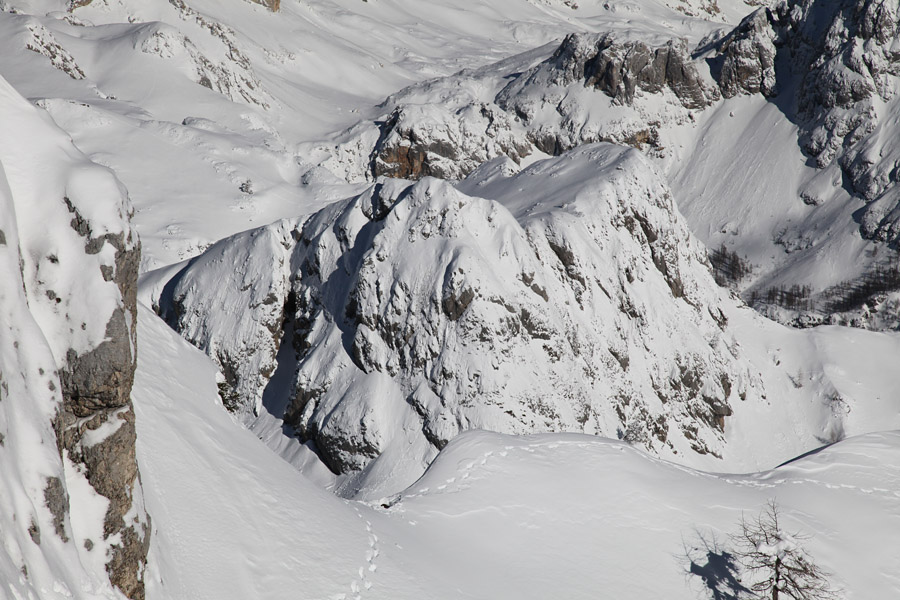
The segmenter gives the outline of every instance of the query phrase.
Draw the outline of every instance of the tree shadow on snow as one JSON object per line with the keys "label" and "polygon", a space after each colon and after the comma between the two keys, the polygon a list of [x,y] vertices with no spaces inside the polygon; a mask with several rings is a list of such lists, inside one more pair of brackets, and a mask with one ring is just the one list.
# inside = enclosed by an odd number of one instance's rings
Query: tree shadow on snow
{"label": "tree shadow on snow", "polygon": [[690,579],[699,578],[703,585],[705,595],[714,600],[738,600],[751,592],[739,581],[739,569],[736,557],[723,546],[713,533],[704,533],[695,529],[693,540],[683,542],[684,550],[679,559],[687,562],[686,571],[687,575]]}

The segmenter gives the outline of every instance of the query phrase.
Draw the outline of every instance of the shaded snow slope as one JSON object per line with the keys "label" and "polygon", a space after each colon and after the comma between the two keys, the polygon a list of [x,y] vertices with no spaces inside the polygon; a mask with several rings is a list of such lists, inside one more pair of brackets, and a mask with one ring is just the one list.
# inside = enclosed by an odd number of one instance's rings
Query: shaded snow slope
{"label": "shaded snow slope", "polygon": [[[221,408],[214,383],[215,364],[183,340],[147,309],[140,309],[140,334],[144,348],[136,379],[135,402],[138,413],[138,450],[149,509],[155,517],[148,576],[148,595],[150,599],[217,598],[282,598],[287,594],[298,594],[305,598],[353,598],[352,589],[363,589],[371,538],[353,505],[336,498],[277,458],[256,437]],[[400,573],[388,579],[394,590],[406,590],[410,597],[425,594],[424,586],[416,581],[412,572]]]}
{"label": "shaded snow slope", "polygon": [[766,396],[762,403],[736,403],[725,433],[728,444],[723,467],[729,470],[761,470],[772,466],[811,449],[852,436],[900,428],[900,407],[894,390],[900,383],[900,377],[891,365],[900,351],[900,337],[895,333],[873,332],[834,326],[798,330],[783,326],[763,318],[748,307],[726,310],[730,332],[739,344],[743,358],[761,373]]}
{"label": "shaded snow slope", "polygon": [[[831,321],[877,328],[896,328],[896,293],[886,301],[885,292],[897,291],[896,252],[886,242],[892,242],[895,217],[892,180],[896,175],[896,136],[891,134],[897,110],[898,69],[895,48],[898,8],[897,2],[820,2],[804,0],[786,3],[771,11],[759,11],[747,19],[706,57],[714,70],[721,69],[724,95],[732,97],[703,119],[697,134],[684,143],[686,162],[673,166],[673,186],[694,229],[712,248],[725,244],[754,266],[755,277],[744,295],[758,305],[768,305],[772,316],[793,320],[805,325]],[[727,83],[733,79],[744,81],[739,85]]]}
{"label": "shaded snow slope", "polygon": [[[572,434],[515,437],[481,432],[464,433],[445,448],[424,477],[402,494],[383,501],[390,509],[343,501],[314,486],[286,464],[270,460],[270,450],[221,410],[211,378],[216,367],[147,311],[140,312],[140,335],[147,345],[148,360],[139,367],[135,394],[139,429],[139,450],[148,504],[155,514],[149,590],[151,598],[282,598],[287,589],[311,598],[594,598],[598,589],[616,597],[693,599],[711,590],[690,569],[710,566],[743,515],[755,515],[769,499],[777,498],[787,527],[814,535],[805,545],[821,566],[834,572],[833,583],[843,589],[847,598],[889,598],[900,592],[895,545],[900,477],[895,466],[900,442],[895,432],[849,439],[771,471],[746,475],[719,475],[686,469],[653,458],[625,443]],[[721,543],[707,550],[698,536]]]}

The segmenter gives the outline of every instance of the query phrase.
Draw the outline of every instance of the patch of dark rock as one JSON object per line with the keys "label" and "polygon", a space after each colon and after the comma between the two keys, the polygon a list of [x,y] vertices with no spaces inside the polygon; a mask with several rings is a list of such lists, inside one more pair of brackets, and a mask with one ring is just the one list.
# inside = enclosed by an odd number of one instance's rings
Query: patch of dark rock
{"label": "patch of dark rock", "polygon": [[33,542],[37,545],[41,545],[41,532],[39,527],[33,518],[30,525],[29,524],[28,532]]}
{"label": "patch of dark rock", "polygon": [[442,300],[442,308],[445,315],[452,321],[456,321],[460,318],[471,303],[475,298],[475,292],[470,288],[465,288],[457,296],[451,293]]}
{"label": "patch of dark rock", "polygon": [[48,477],[44,493],[45,504],[53,516],[53,523],[55,531],[63,542],[68,542],[69,540],[65,530],[65,518],[69,508],[69,499],[61,480],[56,477]]}

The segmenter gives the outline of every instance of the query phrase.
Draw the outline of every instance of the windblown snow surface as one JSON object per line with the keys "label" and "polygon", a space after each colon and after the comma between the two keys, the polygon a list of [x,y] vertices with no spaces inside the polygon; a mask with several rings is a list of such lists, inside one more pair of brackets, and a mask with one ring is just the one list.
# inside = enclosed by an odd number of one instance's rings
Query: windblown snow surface
{"label": "windblown snow surface", "polygon": [[[715,86],[704,55],[759,4],[732,0],[282,1],[277,12],[244,0],[1,0],[0,69],[4,106],[28,101],[72,139],[6,118],[0,131],[6,180],[26,178],[50,189],[59,180],[53,163],[27,160],[26,141],[77,150],[115,173],[128,190],[143,246],[138,365],[133,395],[144,502],[153,522],[145,591],[149,600],[358,599],[738,598],[740,585],[729,561],[729,534],[775,499],[788,529],[808,533],[807,548],[846,599],[900,598],[900,334],[833,326],[791,330],[759,316],[727,289],[714,287],[701,243],[734,249],[754,267],[741,289],[810,284],[819,289],[858,277],[890,251],[887,245],[859,237],[859,199],[851,195],[836,163],[817,170],[799,145],[800,127],[791,108],[757,94],[714,99],[706,109],[684,107],[671,90],[637,94],[634,106],[621,105],[576,81],[555,88],[519,86],[509,106],[539,103],[538,128],[601,136],[644,122],[660,135],[648,158],[595,146],[552,158],[528,141],[525,124],[486,106],[524,72],[544,86],[552,57],[566,35],[614,32],[622,40],[684,40],[685,56],[695,56],[699,81]],[[466,326],[464,284],[474,282],[515,309],[553,304],[535,314],[562,341],[571,315],[614,351],[604,369],[640,372],[632,401],[621,406],[625,420],[698,426],[700,446],[682,432],[648,442],[617,431],[615,406],[603,403],[587,426],[560,400],[556,424],[518,422],[506,414],[528,404],[500,395],[489,422],[478,408],[429,396],[417,410],[407,390],[389,378],[391,356],[375,348],[385,372],[354,363],[353,342],[336,329],[352,300],[317,318],[314,379],[337,379],[355,394],[327,396],[305,420],[323,428],[330,418],[389,404],[374,420],[390,420],[368,471],[327,465],[285,418],[297,378],[294,336],[302,324],[284,312],[305,285],[291,261],[316,256],[330,269],[356,284],[345,236],[379,228],[375,186],[419,229],[381,244],[397,268],[371,272],[435,294],[434,313],[446,331]],[[102,556],[54,537],[43,491],[45,476],[65,476],[50,424],[59,394],[46,385],[56,348],[80,332],[53,331],[33,316],[48,307],[22,294],[23,252],[49,243],[59,226],[22,207],[10,185],[0,183],[0,265],[5,278],[0,288],[0,455],[0,599],[122,598],[104,579]],[[456,141],[489,163],[462,182],[372,180],[369,160],[387,119],[401,103],[412,126],[449,136],[505,129],[531,152],[516,163],[478,136]],[[510,250],[501,273],[446,282],[454,301],[443,305],[442,281],[422,249],[441,241],[439,227],[424,232],[429,194],[454,218],[465,204],[479,225],[441,242],[460,253]],[[652,231],[679,243],[676,253],[654,255],[652,236],[574,218],[601,200],[622,209],[606,191],[631,178],[637,212],[653,207]],[[192,346],[151,310],[191,267],[205,287],[185,291],[201,312]],[[572,231],[597,233],[595,254],[569,258],[564,244],[543,264],[525,249],[548,222],[566,213]],[[519,338],[509,348],[524,376],[504,375],[521,391],[544,389],[551,397],[569,382],[545,353],[532,363]],[[224,408],[225,355],[243,357],[239,366],[258,380],[237,415]],[[679,422],[684,405],[652,390],[655,384],[692,386],[727,404]],[[675,356],[694,349],[730,381],[682,379]],[[72,485],[71,529],[94,527],[100,510],[89,491]],[[447,364],[478,372],[490,358],[461,343]],[[601,301],[578,309],[572,272],[591,264],[582,285]],[[689,293],[680,297],[666,281],[667,263],[684,270]],[[54,292],[78,302],[80,279],[67,271]],[[14,515],[31,515],[44,526],[41,546]],[[583,162],[590,153],[629,155],[619,166]],[[887,133],[896,105],[873,99]],[[626,319],[631,301],[645,317],[642,328]],[[350,438],[377,437],[359,418]],[[500,242],[489,236],[495,217],[505,224]],[[389,318],[390,304],[364,307]],[[600,298],[612,282],[617,303]],[[507,425],[513,436],[483,431]],[[375,378],[383,395],[365,394]],[[811,192],[820,204],[802,201],[800,191]],[[435,420],[426,436],[423,414]]]}

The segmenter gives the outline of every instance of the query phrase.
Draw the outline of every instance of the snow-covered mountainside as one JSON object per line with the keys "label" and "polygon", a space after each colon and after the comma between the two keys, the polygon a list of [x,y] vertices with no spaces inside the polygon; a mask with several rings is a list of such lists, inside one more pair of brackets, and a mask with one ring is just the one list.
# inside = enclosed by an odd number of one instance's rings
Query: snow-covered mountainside
{"label": "snow-covered mountainside", "polygon": [[822,442],[900,424],[889,399],[894,380],[870,375],[871,389],[847,386],[841,373],[861,368],[834,354],[832,340],[808,335],[793,336],[741,311],[736,300],[713,283],[704,249],[688,233],[657,170],[636,150],[604,144],[585,146],[520,170],[506,157],[488,162],[455,187],[430,177],[417,183],[382,178],[361,194],[307,217],[283,221],[224,240],[182,267],[157,273],[145,281],[147,300],[180,333],[218,362],[222,401],[287,460],[307,470],[313,449],[338,478],[335,484],[342,494],[368,496],[395,491],[419,475],[438,451],[462,430],[485,429],[509,433],[577,431],[624,439],[659,456],[709,468],[746,469],[782,461]]}
{"label": "snow-covered mountainside", "polygon": [[844,598],[889,598],[900,595],[897,453],[900,323],[896,146],[899,0],[0,0],[0,364],[0,599],[369,598],[742,598],[755,580],[736,560],[729,534],[773,501]]}
{"label": "snow-covered mountainside", "polygon": [[[606,141],[639,147],[658,160],[672,178],[692,226],[712,248],[725,250],[744,262],[744,281],[734,282],[754,305],[767,307],[771,316],[789,319],[804,311],[802,323],[850,320],[855,324],[874,327],[894,326],[891,320],[857,311],[866,303],[885,304],[885,294],[900,287],[897,277],[884,277],[897,253],[881,242],[895,243],[895,149],[892,132],[897,76],[895,42],[898,24],[896,2],[815,2],[811,0],[778,3],[778,7],[757,9],[732,30],[695,27],[674,35],[668,24],[633,27],[612,23],[598,33],[574,33],[550,51],[546,47],[480,68],[414,85],[383,100],[371,118],[339,134],[333,147],[321,146],[323,166],[353,181],[380,176],[461,178],[484,161],[503,154],[519,164],[564,152],[579,144]],[[738,225],[733,216],[747,207],[759,207],[758,214]],[[810,269],[810,263],[823,255],[836,269]],[[769,154],[752,161],[739,159],[763,147]],[[749,121],[734,115],[750,110]],[[777,185],[758,185],[760,176]],[[748,129],[733,136],[734,127]]]}
{"label": "snow-covered mountainside", "polygon": [[[897,217],[895,190],[898,150],[893,129],[897,114],[898,60],[896,45],[900,7],[896,2],[847,1],[829,2],[805,0],[779,4],[773,9],[759,9],[716,45],[715,56],[709,59],[726,97],[759,93],[774,103],[795,128],[797,141],[809,166],[809,172],[783,181],[789,192],[810,208],[801,209],[801,223],[782,222],[773,240],[808,271],[809,256],[833,255],[835,243],[829,239],[858,235],[880,242],[896,243]],[[896,290],[895,266],[888,263],[896,256],[886,244],[855,244],[851,256],[864,249],[870,257],[856,257],[855,267],[838,266],[831,275],[806,277],[791,275],[766,283],[782,285],[790,278],[812,288],[790,302],[775,301],[791,308],[809,308],[819,312],[841,312],[885,300],[884,293]],[[870,318],[865,310],[857,322],[879,326],[885,319]],[[840,249],[845,255],[853,240],[839,240]],[[839,231],[840,220],[850,221],[854,227]],[[760,296],[766,290],[757,285]]]}
{"label": "snow-covered mountainside", "polygon": [[2,480],[0,576],[15,598],[35,597],[52,588],[55,593],[115,597],[111,584],[133,600],[143,598],[149,522],[144,510],[136,462],[134,412],[130,398],[136,357],[136,300],[139,247],[128,222],[128,198],[112,172],[87,160],[51,121],[0,78],[0,130],[5,134],[0,151],[0,246],[4,283],[0,301],[4,344],[0,368],[0,473]]}
{"label": "snow-covered mountainside", "polygon": [[[218,243],[160,287],[159,311],[173,327],[219,362],[226,377],[223,395],[254,416],[261,411],[267,383],[276,369],[295,369],[285,421],[297,428],[301,440],[313,440],[328,465],[337,473],[359,470],[387,451],[392,462],[400,452],[422,467],[461,430],[479,428],[511,433],[539,431],[581,431],[626,439],[665,456],[690,452],[721,454],[726,419],[734,402],[758,401],[762,390],[727,332],[721,305],[731,301],[712,281],[703,248],[691,238],[657,172],[639,152],[612,145],[586,146],[508,177],[503,159],[487,164],[456,188],[430,178],[414,183],[383,178],[359,196],[335,204],[298,223],[283,222]],[[297,360],[280,363],[275,359],[285,334],[282,324],[290,325]]]}
{"label": "snow-covered mountainside", "polygon": [[387,98],[380,106],[383,113],[344,132],[322,165],[353,180],[385,176],[413,178],[432,176],[459,180],[484,161],[503,154],[518,163],[533,155],[558,155],[580,144],[607,141],[646,149],[652,155],[666,155],[666,140],[660,140],[660,129],[693,121],[695,112],[719,100],[719,90],[709,75],[703,76],[704,64],[693,60],[687,40],[660,26],[650,29],[615,28],[601,33],[570,33],[548,56],[546,47],[473,71],[467,71],[415,85]]}
{"label": "snow-covered mountainside", "polygon": [[[564,0],[450,0],[425,4],[409,0],[282,2],[276,13],[250,1],[100,0],[73,3],[68,0],[4,0],[0,7],[0,64],[4,77],[29,99],[40,102],[92,160],[113,168],[129,190],[143,242],[143,271],[193,256],[223,237],[332,201],[354,193],[333,176],[314,167],[326,158],[314,148],[332,147],[335,134],[382,113],[374,106],[410,84],[484,66],[549,44],[541,60],[570,32],[649,30],[698,40],[727,21],[735,23],[751,8],[741,0],[568,1]],[[687,16],[704,8],[717,5],[714,22]]]}

